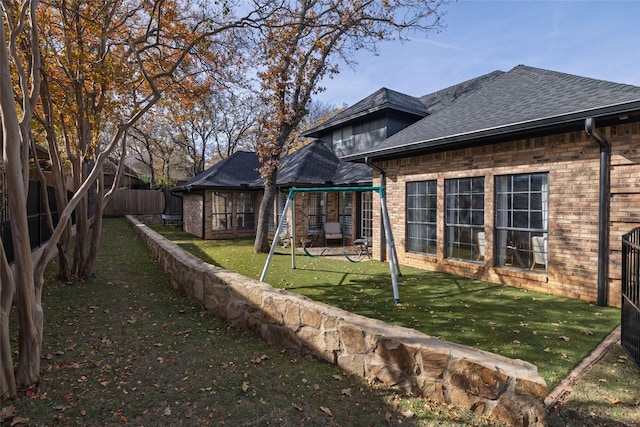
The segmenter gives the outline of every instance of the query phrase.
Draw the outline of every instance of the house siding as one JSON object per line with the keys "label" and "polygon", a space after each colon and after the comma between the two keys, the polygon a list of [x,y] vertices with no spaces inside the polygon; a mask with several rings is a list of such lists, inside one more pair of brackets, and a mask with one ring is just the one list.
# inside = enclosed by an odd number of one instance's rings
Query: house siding
{"label": "house siding", "polygon": [[[599,185],[599,146],[584,131],[580,131],[419,156],[381,162],[375,164],[386,172],[386,187],[387,203],[400,264],[438,271],[443,271],[467,277],[589,301],[597,301]],[[546,274],[527,270],[494,267],[494,225],[495,215],[494,192],[496,176],[540,172],[549,174],[548,270]],[[609,287],[607,304],[619,307],[621,303],[621,235],[640,224],[640,125],[636,123],[606,128],[601,131],[612,144]],[[474,262],[445,258],[445,200],[444,183],[446,179],[476,177],[485,177],[485,226],[486,241],[484,261]],[[406,252],[406,182],[437,179],[437,254],[433,256]],[[374,252],[380,258],[380,228],[374,227]],[[381,181],[378,175],[374,180],[377,185]],[[374,206],[374,212],[379,212],[379,205]]]}

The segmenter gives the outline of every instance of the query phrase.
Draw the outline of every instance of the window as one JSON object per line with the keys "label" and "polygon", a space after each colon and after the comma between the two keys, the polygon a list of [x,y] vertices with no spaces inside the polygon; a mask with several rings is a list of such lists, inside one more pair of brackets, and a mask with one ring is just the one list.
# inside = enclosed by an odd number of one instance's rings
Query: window
{"label": "window", "polygon": [[332,138],[332,144],[334,151],[347,149],[353,147],[353,130],[351,126],[346,127],[333,131]]}
{"label": "window", "polygon": [[437,234],[436,230],[437,212],[437,183],[435,179],[430,181],[408,182],[406,189],[406,204],[407,208],[406,217],[407,251],[414,252],[436,255],[436,240]]}
{"label": "window", "polygon": [[352,235],[352,197],[353,192],[339,192],[339,220],[343,234],[348,235]]}
{"label": "window", "polygon": [[308,193],[309,197],[308,212],[308,235],[323,235],[324,225],[326,218],[326,192],[315,192],[313,193]]}
{"label": "window", "polygon": [[361,212],[360,237],[372,239],[373,215],[373,208],[372,197],[373,193],[369,191],[370,192],[361,192]]}
{"label": "window", "polygon": [[232,209],[232,196],[230,192],[214,192],[212,203],[212,230],[225,230],[232,227],[231,221]]}
{"label": "window", "polygon": [[245,192],[240,192],[236,194],[236,220],[235,227],[238,229],[255,229],[255,221],[254,206],[253,193]]}
{"label": "window", "polygon": [[548,173],[543,173],[511,175],[496,177],[496,240],[495,245],[497,266],[508,266],[517,268],[546,270],[547,266],[548,205]]}
{"label": "window", "polygon": [[[276,214],[276,219],[275,223],[273,219],[274,217],[273,212],[270,213],[269,226],[269,232],[275,232],[281,218],[288,196],[288,191],[279,191],[277,194],[275,210]],[[288,222],[286,218],[280,233],[287,233],[288,227]]]}
{"label": "window", "polygon": [[474,178],[448,179],[445,183],[446,204],[445,209],[446,257],[468,260],[477,260],[479,256],[478,233],[484,232],[484,177],[476,177]]}

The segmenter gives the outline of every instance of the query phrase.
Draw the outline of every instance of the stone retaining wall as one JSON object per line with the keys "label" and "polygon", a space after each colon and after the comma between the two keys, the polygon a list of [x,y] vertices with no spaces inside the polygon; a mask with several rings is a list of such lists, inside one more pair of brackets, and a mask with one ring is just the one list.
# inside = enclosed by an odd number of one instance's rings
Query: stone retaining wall
{"label": "stone retaining wall", "polygon": [[206,263],[178,247],[134,218],[127,217],[139,237],[145,242],[170,278],[172,286],[216,316],[236,326],[252,331],[274,345],[309,351],[346,371],[355,373],[373,381],[379,381],[405,392],[456,405],[503,421],[512,426],[543,426],[546,418],[543,401],[547,394],[547,386],[534,365],[476,349],[440,340],[411,329],[391,325],[345,311],[237,274]]}

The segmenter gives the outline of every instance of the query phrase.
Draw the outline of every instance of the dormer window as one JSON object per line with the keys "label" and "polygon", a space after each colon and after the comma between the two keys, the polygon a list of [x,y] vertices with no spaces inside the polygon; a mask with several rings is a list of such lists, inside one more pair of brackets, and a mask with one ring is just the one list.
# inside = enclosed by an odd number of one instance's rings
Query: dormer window
{"label": "dormer window", "polygon": [[348,126],[343,128],[333,131],[332,138],[332,145],[334,151],[338,151],[348,149],[354,147],[353,136],[353,130],[351,126]]}

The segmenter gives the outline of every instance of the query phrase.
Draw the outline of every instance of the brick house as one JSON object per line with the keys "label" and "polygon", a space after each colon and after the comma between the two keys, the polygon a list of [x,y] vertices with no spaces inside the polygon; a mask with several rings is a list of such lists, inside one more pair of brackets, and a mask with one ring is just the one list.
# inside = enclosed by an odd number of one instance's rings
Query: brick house
{"label": "brick house", "polygon": [[[344,160],[371,165],[374,171],[373,185],[385,186],[399,263],[432,270],[615,306],[621,305],[621,235],[640,224],[640,88],[520,65],[507,72],[494,72],[417,99],[383,89],[303,135],[318,138]],[[378,202],[373,200],[373,251],[377,259],[386,259]],[[402,109],[392,103],[402,99]]]}
{"label": "brick house", "polygon": [[[183,226],[185,231],[205,239],[217,239],[256,236],[256,212],[262,198],[264,185],[258,170],[261,165],[256,153],[241,151],[231,155],[172,191],[183,198]],[[372,174],[369,166],[342,162],[325,144],[315,141],[281,160],[277,178],[278,196],[270,223],[271,231],[275,231],[275,224],[281,213],[291,187],[307,188],[367,186],[371,184]],[[363,218],[360,214],[363,210],[360,197],[355,201],[357,192],[319,192],[297,194],[294,202],[296,217],[296,237],[308,240],[317,246],[325,245],[324,236],[324,223],[339,221],[345,244],[352,244],[355,239],[364,235],[371,236],[371,221],[370,202],[364,211],[367,216]],[[289,221],[287,235],[292,235]]]}

